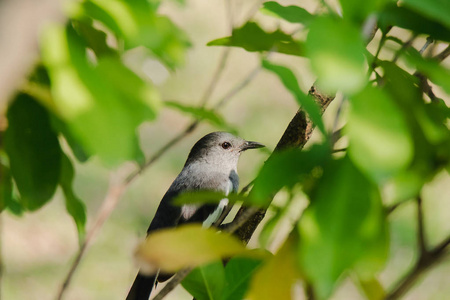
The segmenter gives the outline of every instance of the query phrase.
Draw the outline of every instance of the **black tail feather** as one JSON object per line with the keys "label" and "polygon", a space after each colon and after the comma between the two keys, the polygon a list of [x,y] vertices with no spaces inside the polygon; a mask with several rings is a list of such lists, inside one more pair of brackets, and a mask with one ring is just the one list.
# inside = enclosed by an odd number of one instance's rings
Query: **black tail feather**
{"label": "black tail feather", "polygon": [[147,276],[139,274],[138,274],[130,290],[126,299],[127,300],[148,300],[150,296],[152,290],[157,283],[156,278],[156,276]]}

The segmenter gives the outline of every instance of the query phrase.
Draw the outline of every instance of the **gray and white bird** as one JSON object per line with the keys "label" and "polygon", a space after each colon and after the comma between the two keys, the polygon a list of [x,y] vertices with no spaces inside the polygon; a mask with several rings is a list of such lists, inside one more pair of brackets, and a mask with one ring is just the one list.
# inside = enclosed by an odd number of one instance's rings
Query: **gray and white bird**
{"label": "gray and white bird", "polygon": [[[264,147],[262,144],[245,140],[226,132],[212,132],[203,137],[194,145],[189,154],[185,165],[164,196],[148,229],[147,234],[160,229],[173,227],[186,223],[203,223],[204,227],[209,227],[221,216],[228,204],[228,199],[222,199],[218,205],[213,204],[176,206],[171,203],[180,193],[191,191],[215,191],[222,192],[227,195],[238,190],[239,180],[237,169],[238,160],[242,152],[246,150]],[[128,294],[126,300],[148,300],[153,287],[159,282],[167,280],[171,275],[160,274],[149,276],[139,273],[136,278]]]}

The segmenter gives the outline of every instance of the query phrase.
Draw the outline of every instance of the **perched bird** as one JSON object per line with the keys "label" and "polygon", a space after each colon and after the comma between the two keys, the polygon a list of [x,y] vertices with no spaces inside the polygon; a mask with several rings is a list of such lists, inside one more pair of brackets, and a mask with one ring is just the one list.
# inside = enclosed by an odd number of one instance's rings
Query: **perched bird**
{"label": "perched bird", "polygon": [[[180,193],[199,190],[223,192],[226,196],[232,192],[238,192],[239,178],[237,172],[237,165],[240,154],[245,150],[264,147],[262,144],[245,140],[226,132],[212,132],[202,138],[194,145],[189,154],[185,165],[164,196],[148,229],[147,234],[160,229],[172,227],[185,223],[202,223],[207,227],[214,223],[221,216],[228,204],[228,199],[222,199],[218,205],[213,204],[176,206],[171,203]],[[159,282],[169,279],[172,275],[160,274],[149,276],[139,273],[132,286],[126,300],[148,300],[153,287]]]}

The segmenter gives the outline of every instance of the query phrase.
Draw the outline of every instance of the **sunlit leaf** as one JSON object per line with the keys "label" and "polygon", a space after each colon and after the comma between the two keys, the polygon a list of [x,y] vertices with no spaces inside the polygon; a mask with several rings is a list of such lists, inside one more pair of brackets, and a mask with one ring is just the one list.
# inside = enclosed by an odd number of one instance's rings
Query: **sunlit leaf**
{"label": "sunlit leaf", "polygon": [[269,205],[272,196],[283,187],[290,187],[308,178],[311,172],[314,168],[322,166],[326,162],[330,155],[330,151],[327,145],[314,145],[311,149],[301,151],[297,149],[293,150],[289,150],[274,154],[270,158],[263,166],[256,179],[252,190],[249,195],[248,203],[253,205],[264,206]]}
{"label": "sunlit leaf", "polygon": [[212,110],[207,109],[202,107],[196,107],[184,105],[180,103],[171,101],[166,101],[163,103],[167,106],[188,114],[199,120],[205,120],[216,126],[232,133],[236,133],[236,129],[232,128],[220,114]]}
{"label": "sunlit leaf", "polygon": [[245,299],[254,300],[292,299],[292,292],[294,283],[300,278],[296,263],[295,248],[294,240],[288,239],[277,253],[272,257],[266,260],[258,269],[254,274],[251,282],[250,287]]}
{"label": "sunlit leaf", "polygon": [[386,31],[391,26],[396,26],[402,28],[409,29],[417,33],[430,35],[433,39],[446,41],[450,41],[450,30],[441,24],[431,19],[419,12],[413,11],[412,9],[403,6],[399,7],[395,4],[391,4],[386,6],[380,13],[379,17],[380,27],[382,31]]}
{"label": "sunlit leaf", "polygon": [[170,68],[174,68],[180,65],[184,62],[186,49],[191,46],[184,32],[179,29],[168,17],[157,14],[155,10],[157,6],[148,1],[140,0],[131,2],[123,0],[91,0],[83,2],[82,7],[85,14],[95,20],[99,21],[113,32],[120,38],[124,40],[126,49],[143,46],[149,49],[157,57]]}
{"label": "sunlit leaf", "polygon": [[313,122],[320,129],[322,133],[326,134],[325,128],[322,120],[320,110],[318,105],[313,98],[303,93],[299,87],[297,80],[294,74],[289,68],[282,66],[274,64],[266,60],[263,60],[262,64],[264,68],[276,74],[280,79],[286,88],[290,91],[297,101],[308,114]]}
{"label": "sunlit leaf", "polygon": [[262,263],[262,259],[255,258],[239,257],[234,257],[226,264],[225,271],[226,283],[223,295],[221,300],[228,300],[243,299],[246,292],[250,284],[250,280],[253,275],[258,269]]}
{"label": "sunlit leaf", "polygon": [[41,207],[50,200],[54,193],[59,180],[61,160],[61,149],[56,135],[51,127],[49,117],[47,111],[30,96],[25,94],[19,94],[11,104],[7,113],[8,123],[8,127],[4,135],[4,146],[9,158],[10,170],[21,196],[21,202],[24,207],[29,210],[35,210]]}
{"label": "sunlit leaf", "polygon": [[146,241],[139,246],[137,253],[138,260],[143,262],[144,269],[156,271],[159,268],[166,272],[175,272],[184,267],[193,267],[211,262],[219,259],[246,252],[244,245],[234,237],[217,231],[213,229],[205,229],[201,225],[193,224],[176,227],[178,228],[160,230],[152,233],[147,237]]}
{"label": "sunlit leaf", "polygon": [[270,51],[293,55],[300,56],[304,56],[302,46],[299,41],[295,41],[290,35],[286,34],[279,30],[269,33],[266,32],[253,22],[248,22],[240,28],[234,29],[231,36],[218,39],[212,41],[207,44],[209,46],[226,46],[239,47],[251,52],[255,52]]}
{"label": "sunlit leaf", "polygon": [[365,59],[364,56],[365,48],[359,28],[355,27],[351,24],[337,18],[325,17],[321,17],[314,20],[310,27],[305,46],[307,57],[310,58],[312,69],[318,77],[318,85],[326,92],[333,93],[338,90],[348,94],[355,93],[364,87],[367,80]]}
{"label": "sunlit leaf", "polygon": [[269,1],[264,3],[261,12],[281,18],[289,22],[294,23],[300,23],[305,25],[309,25],[314,18],[314,16],[304,9],[298,6],[283,6],[278,3],[273,1]]}
{"label": "sunlit leaf", "polygon": [[86,20],[73,21],[74,27],[80,35],[84,38],[86,45],[93,50],[97,57],[100,57],[106,55],[111,55],[116,56],[119,54],[107,44],[107,35],[105,32],[98,29],[93,26],[93,22],[89,22]]}
{"label": "sunlit leaf", "polygon": [[413,144],[410,132],[404,116],[402,112],[395,102],[390,98],[388,94],[379,89],[369,86],[367,86],[363,91],[350,98],[351,107],[347,124],[344,130],[348,133],[349,139],[349,143],[348,152],[350,157],[359,168],[376,180],[383,180],[396,173],[406,168],[411,161],[413,156]]}
{"label": "sunlit leaf", "polygon": [[100,58],[95,66],[90,63],[86,55],[86,46],[83,41],[70,26],[65,29],[56,25],[46,30],[43,41],[43,59],[49,71],[52,82],[51,91],[58,115],[65,123],[74,139],[80,143],[87,153],[99,155],[106,164],[113,165],[126,160],[141,160],[142,156],[136,136],[136,128],[142,121],[154,119],[160,102],[157,91],[124,66],[118,58],[107,56]]}
{"label": "sunlit leaf", "polygon": [[378,188],[355,167],[347,157],[327,164],[322,177],[310,194],[311,204],[304,212],[298,227],[300,236],[299,257],[301,268],[308,279],[312,284],[318,299],[325,299],[329,296],[342,273],[350,269],[354,270],[364,278],[371,278],[375,272],[379,271],[383,266],[388,254],[388,235],[386,222]]}
{"label": "sunlit leaf", "polygon": [[62,156],[61,169],[61,173],[59,182],[62,188],[65,198],[66,208],[68,212],[72,217],[77,227],[78,233],[81,241],[83,238],[85,232],[86,216],[86,208],[83,202],[78,198],[74,192],[72,187],[74,176],[74,170],[72,164],[67,156],[64,153]]}
{"label": "sunlit leaf", "polygon": [[191,271],[189,275],[182,281],[182,286],[193,296],[198,300],[219,300],[223,299],[223,296],[225,284],[225,272],[224,267],[222,261],[217,261],[206,265],[200,266]]}

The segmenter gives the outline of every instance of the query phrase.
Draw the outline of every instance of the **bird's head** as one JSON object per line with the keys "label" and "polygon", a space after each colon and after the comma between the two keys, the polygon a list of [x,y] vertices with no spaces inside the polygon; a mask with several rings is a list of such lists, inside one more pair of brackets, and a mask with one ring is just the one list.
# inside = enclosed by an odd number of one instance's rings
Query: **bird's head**
{"label": "bird's head", "polygon": [[203,137],[195,144],[191,150],[186,163],[187,164],[194,162],[204,162],[209,164],[222,165],[234,169],[236,168],[239,156],[245,150],[265,147],[264,145],[256,142],[248,141],[227,132],[212,132]]}

